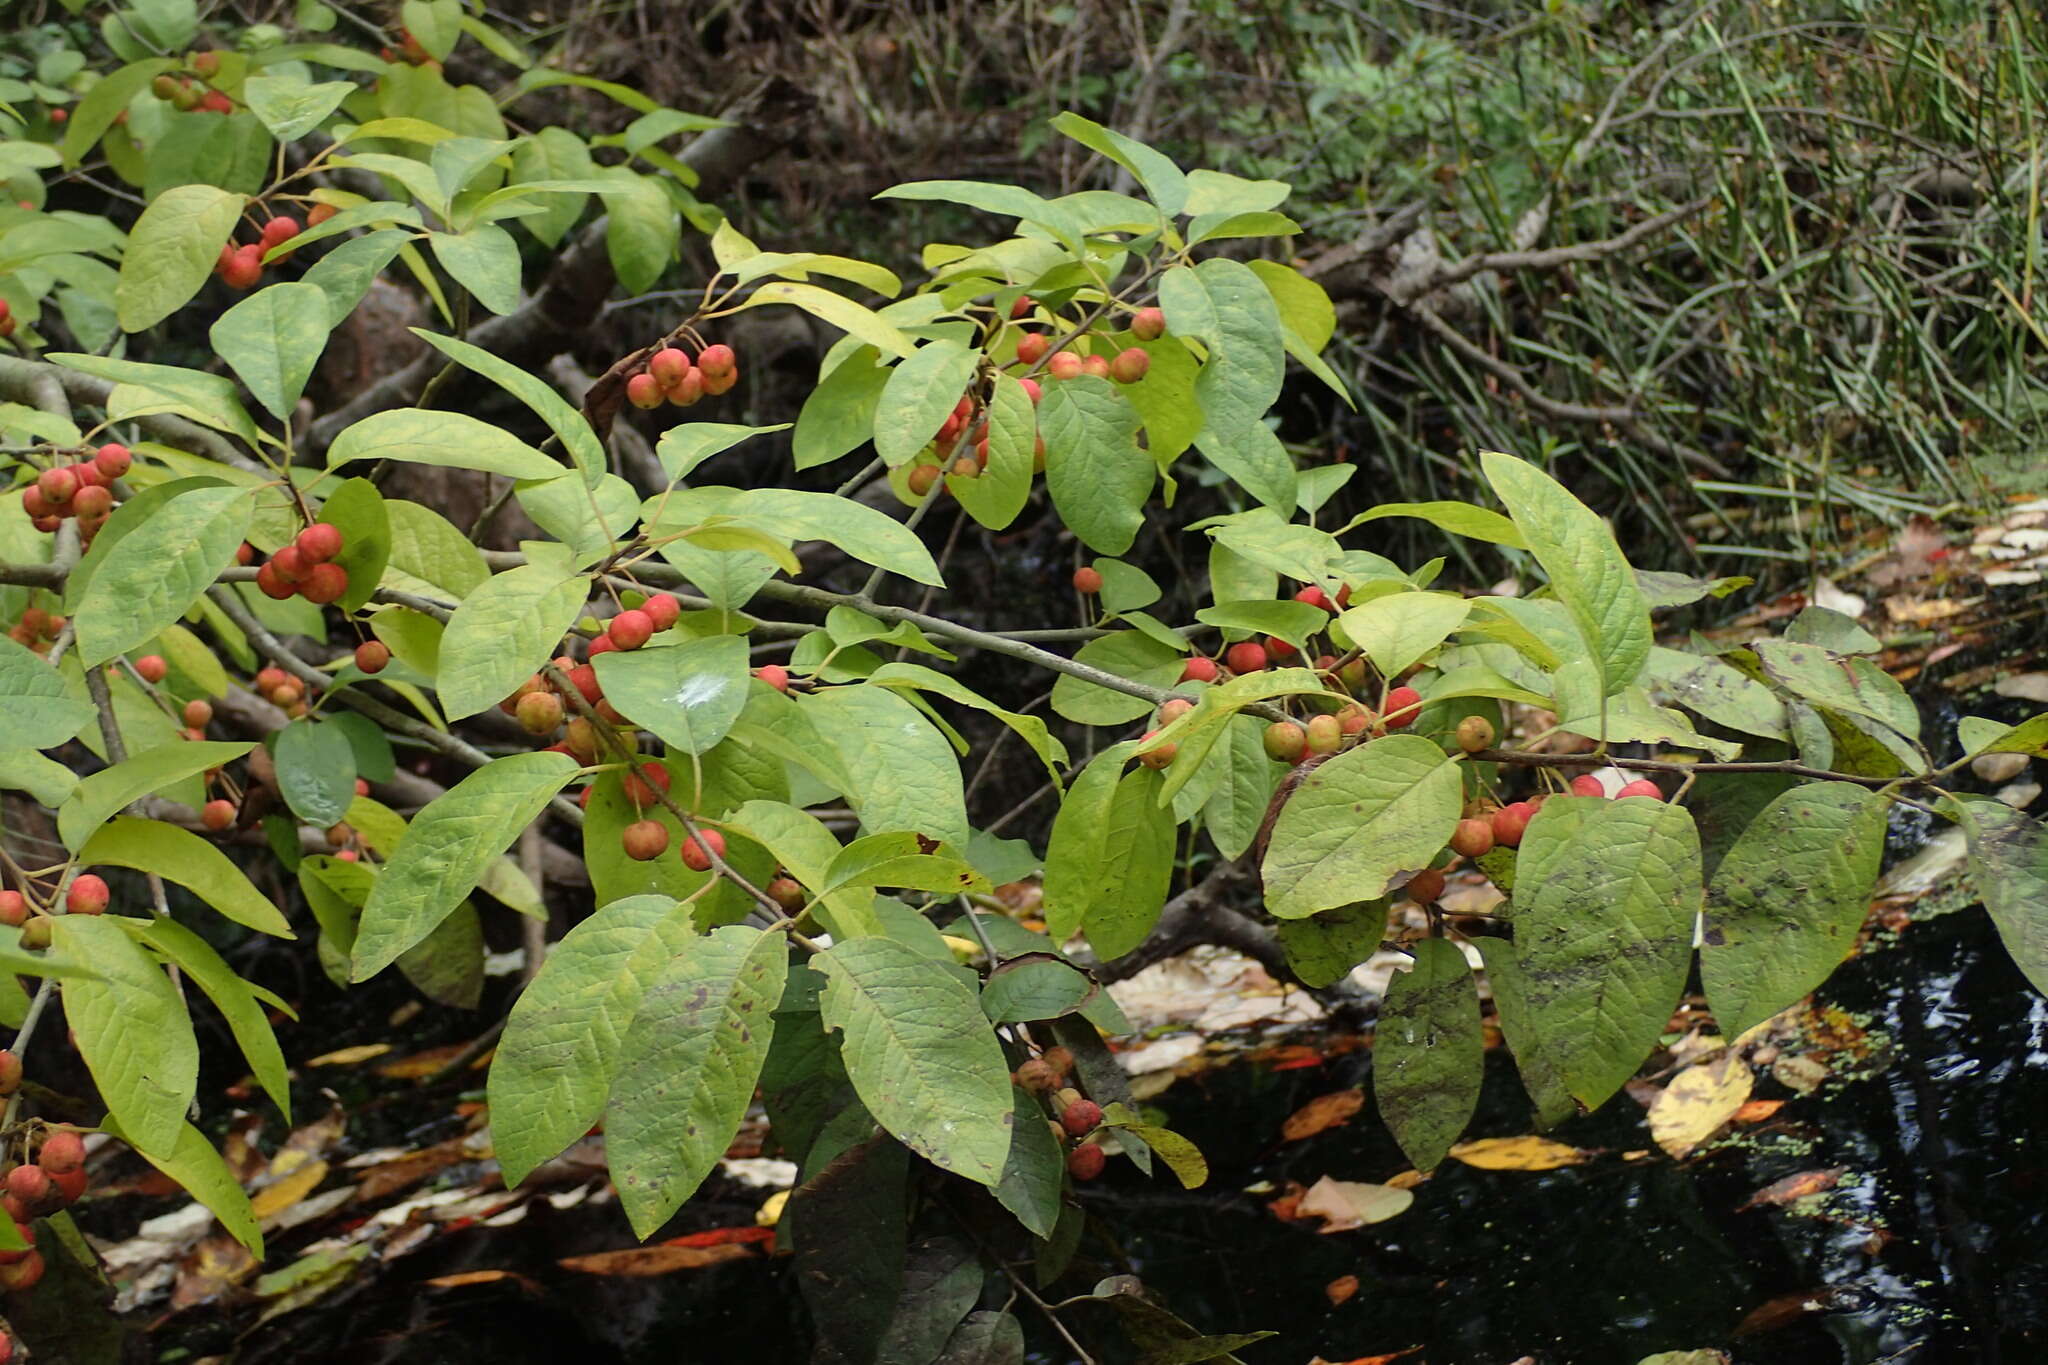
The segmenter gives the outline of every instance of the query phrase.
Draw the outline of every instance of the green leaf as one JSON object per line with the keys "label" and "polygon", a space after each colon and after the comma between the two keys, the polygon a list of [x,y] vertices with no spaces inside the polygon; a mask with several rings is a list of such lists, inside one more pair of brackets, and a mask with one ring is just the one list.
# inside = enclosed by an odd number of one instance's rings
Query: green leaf
{"label": "green leaf", "polygon": [[[1513,943],[1500,938],[1480,937],[1471,940],[1481,955],[1502,1033],[1513,1053],[1522,1082],[1536,1112],[1538,1129],[1547,1129],[1579,1112],[1553,1049],[1530,1014],[1522,968]],[[1514,854],[1512,849],[1497,848],[1496,853]]]}
{"label": "green leaf", "polygon": [[1195,443],[1205,457],[1261,502],[1286,514],[1296,505],[1296,482],[1292,460],[1263,419],[1278,396],[1284,376],[1284,341],[1279,312],[1264,282],[1244,263],[1219,257],[1169,269],[1160,279],[1159,299],[1173,334],[1200,341],[1209,351],[1196,383],[1196,396],[1206,422]]}
{"label": "green leaf", "polygon": [[1652,646],[1646,667],[1646,680],[1657,699],[1685,707],[1709,721],[1749,734],[1780,740],[1789,738],[1785,704],[1770,688],[1718,658]]}
{"label": "green leaf", "polygon": [[427,239],[442,267],[490,312],[501,315],[514,311],[520,303],[521,264],[518,246],[508,231],[487,222],[458,233],[428,232]]}
{"label": "green leaf", "polygon": [[599,654],[594,663],[607,700],[626,717],[663,740],[672,751],[700,755],[725,738],[746,704],[749,683],[747,646],[743,637],[713,636],[672,646]]}
{"label": "green leaf", "polygon": [[384,500],[376,485],[366,478],[353,478],[343,481],[322,504],[317,521],[337,526],[344,534],[344,547],[333,561],[348,573],[349,586],[337,603],[343,611],[353,611],[368,603],[381,583],[389,558],[391,547],[390,519]]}
{"label": "green leaf", "polygon": [[1078,247],[1078,236],[1067,214],[1056,205],[1028,190],[1012,185],[960,180],[930,180],[904,183],[882,190],[875,198],[956,203],[998,215],[1015,218],[1046,228],[1072,248]]}
{"label": "green leaf", "polygon": [[[414,333],[460,364],[498,384],[541,418],[560,440],[589,485],[595,485],[608,466],[603,446],[582,413],[568,403],[549,383],[473,344],[415,328]],[[561,471],[556,467],[537,477],[548,477]]]}
{"label": "green leaf", "polygon": [[689,915],[667,896],[642,895],[616,899],[579,924],[551,948],[537,975],[515,1002],[488,1076],[488,1096],[492,1141],[508,1187],[517,1186],[537,1167],[567,1148],[601,1118],[623,1038],[648,984],[693,935]]}
{"label": "green leaf", "polygon": [[825,1027],[842,1031],[842,1054],[850,1078],[866,1109],[900,1142],[939,1167],[984,1185],[996,1186],[1008,1157],[1014,1113],[1008,1067],[970,987],[949,967],[889,938],[861,938],[838,943],[811,960],[827,981],[819,1002]]}
{"label": "green leaf", "polygon": [[127,332],[141,331],[164,320],[193,298],[212,276],[222,247],[229,239],[246,201],[244,196],[206,184],[180,184],[159,194],[144,210],[130,234],[114,299],[121,328]]}
{"label": "green leaf", "polygon": [[[1323,287],[1291,267],[1276,261],[1254,260],[1247,263],[1272,295],[1280,318],[1285,351],[1355,410],[1357,405],[1346,385],[1320,354],[1335,332],[1336,309]],[[1278,214],[1255,214],[1227,219],[1206,234],[1210,239],[1227,235],[1289,235],[1301,231],[1298,225]]]}
{"label": "green leaf", "polygon": [[359,88],[351,81],[310,83],[300,75],[251,76],[244,84],[243,97],[250,109],[279,143],[291,143],[308,134],[339,108],[344,100]]}
{"label": "green leaf", "polygon": [[490,572],[482,554],[464,533],[438,513],[418,503],[388,498],[384,504],[391,534],[388,566],[459,602],[488,579]]}
{"label": "green leaf", "polygon": [[1100,990],[1085,971],[1057,956],[1048,954],[1015,957],[1001,963],[990,972],[980,996],[983,1013],[994,1023],[1017,1023],[1051,1019],[1080,1011]]}
{"label": "green leaf", "polygon": [[650,534],[664,534],[720,515],[779,540],[823,539],[863,562],[929,585],[945,586],[934,561],[916,534],[890,516],[858,502],[827,493],[775,488],[742,489],[718,486],[702,486],[674,492],[646,504]]}
{"label": "green leaf", "polygon": [[891,661],[867,678],[868,685],[916,689],[936,694],[959,704],[985,712],[1006,724],[1025,742],[1047,767],[1050,774],[1056,778],[1055,767],[1067,764],[1067,750],[1057,739],[1053,738],[1042,720],[997,706],[949,676],[918,664]]}
{"label": "green leaf", "polygon": [[932,442],[934,435],[962,397],[974,375],[981,354],[957,340],[942,338],[927,342],[892,368],[883,388],[875,416],[873,438],[877,454],[892,466],[904,464]]}
{"label": "green leaf", "polygon": [[1215,783],[1202,806],[1201,816],[1204,828],[1224,858],[1241,858],[1254,840],[1284,769],[1265,754],[1262,744],[1266,721],[1240,716],[1229,720],[1222,752],[1205,757],[1204,766],[1215,770]]}
{"label": "green leaf", "polygon": [[1463,801],[1460,770],[1435,742],[1414,735],[1393,735],[1347,751],[1313,769],[1288,798],[1275,824],[1263,865],[1267,910],[1277,917],[1293,919],[1352,902],[1379,898],[1429,862],[1444,848],[1460,816]]}
{"label": "green leaf", "polygon": [[174,1153],[197,1084],[198,1048],[183,998],[162,969],[122,928],[116,917],[63,915],[52,920],[53,946],[67,958],[89,962],[98,976],[69,978],[64,987],[65,1019],[102,1099],[138,1151],[163,1155]]}
{"label": "green leaf", "polygon": [[769,434],[789,429],[790,424],[784,423],[765,426],[702,422],[681,424],[665,431],[657,442],[656,453],[670,481],[686,479],[704,461],[754,436]]}
{"label": "green leaf", "polygon": [[1008,1156],[994,1190],[997,1198],[1035,1238],[1049,1237],[1058,1221],[1062,1202],[1064,1160],[1060,1144],[1053,1136],[1037,1100],[1021,1088],[1013,1086],[1013,1118]]}
{"label": "green leaf", "polygon": [[1149,454],[1137,446],[1138,411],[1107,379],[1085,375],[1072,379],[1047,383],[1038,412],[1039,433],[1046,444],[1046,487],[1069,530],[1100,554],[1121,555],[1130,548],[1144,520],[1143,510],[1154,485],[1157,467]]}
{"label": "green leaf", "polygon": [[427,936],[475,887],[487,870],[577,770],[575,761],[563,754],[540,751],[499,758],[471,774],[421,810],[412,821],[402,842],[374,884],[363,910],[353,954],[354,980],[366,980]]}
{"label": "green leaf", "polygon": [[749,801],[730,814],[727,830],[740,832],[767,849],[789,874],[809,890],[825,893],[813,910],[837,939],[879,935],[884,931],[874,909],[873,892],[861,887],[831,888],[830,867],[842,846],[817,817],[777,801]]}
{"label": "green leaf", "polygon": [[[1075,655],[1075,661],[1148,686],[1170,687],[1185,666],[1186,653],[1172,649],[1141,631],[1118,631],[1087,642]],[[1052,709],[1067,720],[1088,725],[1119,725],[1151,712],[1155,704],[1146,698],[1110,689],[1064,673],[1054,681]]]}
{"label": "green leaf", "polygon": [[801,699],[801,708],[836,754],[852,785],[846,794],[867,832],[914,831],[963,847],[969,834],[959,769],[951,747],[929,719],[892,689],[867,684],[822,689]]}
{"label": "green leaf", "polygon": [[1195,1189],[1206,1183],[1209,1173],[1207,1160],[1194,1143],[1182,1135],[1164,1127],[1135,1123],[1121,1123],[1116,1125],[1121,1133],[1141,1140],[1168,1166],[1185,1189]]}
{"label": "green leaf", "polygon": [[2048,826],[1995,800],[1971,797],[1951,797],[1949,803],[1964,831],[1971,879],[2015,965],[2036,990],[2048,995]]}
{"label": "green leaf", "polygon": [[96,717],[92,704],[72,699],[61,675],[44,658],[11,639],[0,637],[0,707],[7,719],[9,747],[49,749],[67,742]]}
{"label": "green leaf", "polygon": [[153,873],[188,889],[228,919],[262,933],[288,939],[296,937],[281,911],[254,886],[245,873],[212,843],[180,827],[158,820],[118,817],[97,830],[78,852],[80,864],[122,866]]}
{"label": "green leaf", "polygon": [[1121,777],[1108,811],[1101,846],[1103,862],[1094,872],[1098,882],[1082,923],[1091,947],[1104,960],[1117,958],[1139,946],[1150,933],[1163,909],[1175,862],[1175,823],[1171,810],[1159,800],[1163,778],[1156,770],[1141,767]]}
{"label": "green leaf", "polygon": [[1183,213],[1188,193],[1187,178],[1169,158],[1143,143],[1071,112],[1063,112],[1051,120],[1051,125],[1058,131],[1110,159],[1131,173],[1162,212],[1170,217]]}
{"label": "green leaf", "polygon": [[401,20],[408,32],[434,60],[445,60],[461,37],[462,7],[458,0],[404,0],[401,9]]}
{"label": "green leaf", "polygon": [[1507,507],[1533,555],[1549,577],[1552,589],[1568,610],[1598,672],[1602,695],[1611,695],[1635,680],[1644,666],[1652,640],[1647,603],[1607,523],[1571,495],[1559,482],[1526,462],[1498,452],[1482,452],[1481,459],[1486,478]]}
{"label": "green leaf", "polygon": [[103,1130],[134,1148],[141,1156],[215,1215],[222,1227],[260,1262],[264,1254],[260,1228],[246,1193],[225,1160],[198,1129],[180,1119],[166,1142],[151,1147],[139,1141],[118,1115],[110,1114],[102,1124]]}
{"label": "green leaf", "polygon": [[1877,880],[1885,838],[1887,802],[1875,792],[1849,783],[1806,782],[1774,799],[1750,823],[1721,860],[1707,891],[1707,919],[1701,958],[1701,975],[1717,1021],[1728,1038],[1737,1036],[1814,990],[1852,952]]}
{"label": "green leaf", "polygon": [[1432,652],[1465,623],[1470,609],[1466,599],[1445,593],[1399,592],[1375,598],[1340,614],[1337,623],[1384,677],[1394,678]]}
{"label": "green leaf", "polygon": [[27,793],[39,804],[53,809],[59,807],[77,787],[78,780],[70,769],[30,749],[0,749],[0,790],[19,790]]}
{"label": "green leaf", "polygon": [[607,249],[616,277],[629,295],[648,291],[674,258],[680,238],[679,218],[673,201],[656,180],[614,167],[604,178],[614,187],[601,195],[607,211]]}
{"label": "green leaf", "polygon": [[1387,903],[1381,899],[1326,911],[1304,918],[1279,921],[1274,927],[1288,963],[1302,984],[1317,990],[1337,983],[1378,950],[1387,927]]}
{"label": "green leaf", "polygon": [[819,895],[832,895],[849,889],[885,887],[944,895],[990,894],[992,890],[987,880],[964,860],[957,850],[911,831],[895,831],[865,836],[837,851],[824,873]]}
{"label": "green leaf", "polygon": [[344,730],[310,718],[290,722],[275,738],[273,752],[279,789],[291,811],[304,823],[328,827],[343,819],[353,798],[356,775],[354,751]]}
{"label": "green leaf", "polygon": [[798,307],[883,353],[900,359],[910,357],[916,347],[910,338],[892,324],[872,311],[844,296],[811,284],[783,281],[771,281],[757,286],[741,308],[784,303]]}
{"label": "green leaf", "polygon": [[1818,646],[1783,640],[1760,640],[1753,646],[1766,674],[1785,689],[1817,705],[1875,720],[1908,740],[1918,740],[1920,723],[1918,708],[1900,684],[1869,659],[1838,654]]}
{"label": "green leaf", "polygon": [[811,392],[802,405],[792,441],[795,466],[799,471],[837,460],[872,438],[883,389],[895,370],[882,364],[875,348],[863,346],[840,362]]}
{"label": "green leaf", "polygon": [[2048,756],[2048,712],[2014,725],[2002,725],[1977,717],[1964,717],[1958,725],[1958,738],[1967,753],[1972,756],[1993,753],[2024,753],[2039,757]]}
{"label": "green leaf", "polygon": [[259,1084],[278,1107],[288,1124],[291,1113],[289,1078],[286,1064],[262,1002],[255,990],[238,975],[204,939],[191,930],[167,918],[121,923],[180,970],[209,997],[223,1016]]}
{"label": "green leaf", "polygon": [[998,373],[987,409],[987,456],[979,476],[971,479],[949,475],[948,489],[962,508],[982,526],[998,531],[1011,525],[1029,500],[1035,466],[1036,414],[1028,393],[1014,376]]}
{"label": "green leaf", "polygon": [[751,1102],[774,1031],[773,1011],[780,1000],[787,970],[788,942],[781,934],[728,926],[684,942],[648,985],[622,1041],[606,1114],[607,1157],[622,1206],[639,1236],[649,1236],[691,1195],[722,1158]]}
{"label": "green leaf", "polygon": [[526,564],[496,575],[466,598],[449,621],[441,642],[439,694],[449,720],[475,715],[505,698],[550,658],[580,613],[588,591],[587,579],[543,564]]}
{"label": "green leaf", "polygon": [[1685,808],[1649,800],[1552,797],[1532,821],[1517,854],[1514,924],[1530,1031],[1551,1056],[1574,1097],[1595,1108],[1625,1083],[1658,1040],[1681,994],[1689,968],[1695,919],[1703,903],[1700,845],[1692,817]]}
{"label": "green leaf", "polygon": [[1444,938],[1428,938],[1411,945],[1415,965],[1391,978],[1376,1034],[1373,1074],[1375,1104],[1408,1159],[1422,1172],[1434,1170],[1455,1143],[1476,1110],[1483,1072],[1483,1047],[1478,999],[1470,970],[1459,947]]}
{"label": "green leaf", "polygon": [[562,465],[494,425],[460,413],[404,408],[374,414],[346,428],[328,449],[327,465],[331,469],[354,460],[390,460],[491,473],[515,479],[550,479],[565,472]]}
{"label": "green leaf", "polygon": [[59,150],[65,167],[74,170],[125,110],[135,96],[148,86],[157,75],[176,70],[179,64],[176,59],[157,57],[132,62],[102,76],[70,110]]}
{"label": "green leaf", "polygon": [[81,780],[75,792],[58,811],[58,834],[67,848],[78,849],[111,817],[141,797],[174,785],[180,780],[237,759],[255,746],[250,742],[189,741],[151,749]]}
{"label": "green leaf", "polygon": [[1430,502],[1396,502],[1379,504],[1354,517],[1339,533],[1347,532],[1362,524],[1388,517],[1420,518],[1443,530],[1466,538],[1516,549],[1528,549],[1522,534],[1509,519],[1488,509],[1457,501],[1434,501]]}
{"label": "green leaf", "polygon": [[198,487],[171,499],[117,544],[96,569],[74,613],[78,647],[83,665],[92,668],[147,642],[191,608],[224,569],[231,566],[253,518],[253,502],[248,489],[228,486]]}
{"label": "green leaf", "polygon": [[1864,629],[1850,616],[1826,607],[1810,605],[1803,609],[1784,630],[1783,638],[1794,643],[1813,645],[1837,654],[1876,653],[1882,646],[1881,641]]}
{"label": "green leaf", "polygon": [[[596,168],[582,139],[568,129],[552,125],[519,142],[512,151],[513,167],[510,190],[526,182],[558,182],[595,179]],[[525,228],[546,246],[557,246],[581,217],[589,197],[583,193],[551,193],[544,196],[546,211],[521,218]]]}

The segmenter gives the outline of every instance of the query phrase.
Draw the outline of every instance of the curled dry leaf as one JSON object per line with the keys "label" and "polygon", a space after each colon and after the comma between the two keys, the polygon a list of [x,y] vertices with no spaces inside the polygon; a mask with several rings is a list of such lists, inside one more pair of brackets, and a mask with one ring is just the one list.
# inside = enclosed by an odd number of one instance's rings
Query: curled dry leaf
{"label": "curled dry leaf", "polygon": [[1364,1104],[1363,1091],[1356,1089],[1347,1089],[1316,1097],[1293,1113],[1282,1125],[1282,1136],[1285,1141],[1299,1141],[1347,1122]]}
{"label": "curled dry leaf", "polygon": [[1592,1153],[1534,1135],[1484,1139],[1453,1145],[1448,1155],[1479,1169],[1539,1171],[1580,1164],[1590,1159]]}

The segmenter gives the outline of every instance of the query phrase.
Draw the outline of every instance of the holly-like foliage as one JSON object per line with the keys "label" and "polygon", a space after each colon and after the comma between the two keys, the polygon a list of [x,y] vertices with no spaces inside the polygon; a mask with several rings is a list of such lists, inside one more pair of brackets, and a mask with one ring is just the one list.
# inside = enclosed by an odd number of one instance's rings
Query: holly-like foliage
{"label": "holly-like foliage", "polygon": [[[1484,958],[1506,1035],[1547,1120],[1607,1101],[1655,1045],[1699,953],[1709,1000],[1731,1038],[1803,997],[1851,950],[1895,802],[1959,822],[1986,905],[2029,980],[2048,988],[2048,831],[2005,806],[1944,792],[1941,779],[1985,752],[2048,753],[2048,717],[2007,728],[1966,722],[1963,755],[1941,766],[1921,743],[1918,712],[1851,621],[1814,608],[1778,637],[1715,652],[1658,646],[1652,615],[1738,586],[1635,572],[1604,523],[1544,469],[1504,452],[1479,457],[1489,503],[1382,504],[1343,526],[1318,520],[1350,466],[1301,467],[1266,422],[1290,363],[1344,394],[1319,356],[1335,325],[1327,298],[1285,262],[1287,185],[1194,169],[1073,114],[1053,126],[1125,171],[1136,190],[1045,197],[1013,184],[919,181],[882,197],[956,204],[1011,226],[986,241],[926,245],[918,278],[829,253],[765,251],[689,194],[690,172],[659,144],[708,121],[651,107],[612,146],[633,160],[605,166],[567,129],[516,132],[484,90],[449,84],[438,63],[465,33],[510,62],[517,50],[449,0],[405,5],[411,32],[387,55],[251,29],[236,48],[187,50],[198,30],[173,4],[109,16],[114,65],[16,85],[0,258],[12,337],[1,519],[0,782],[50,809],[65,854],[0,891],[0,1006],[22,1052],[68,1045],[38,1025],[55,993],[114,1133],[260,1248],[256,1219],[213,1146],[193,1125],[196,998],[223,1014],[270,1099],[291,1099],[261,991],[168,912],[168,881],[251,933],[310,937],[337,982],[398,969],[436,1000],[475,1003],[485,912],[541,913],[540,892],[507,852],[530,828],[578,838],[595,900],[514,1004],[489,1074],[491,1138],[512,1184],[600,1123],[622,1209],[639,1236],[655,1234],[713,1171],[757,1095],[802,1178],[784,1217],[818,1327],[850,1358],[871,1358],[906,1282],[901,1245],[911,1215],[963,1219],[980,1245],[1056,1277],[1080,1235],[1075,1189],[1116,1160],[1201,1183],[1201,1154],[1139,1113],[1102,1041],[1122,1020],[1089,969],[1144,946],[1187,862],[1258,871],[1240,911],[1271,924],[1298,980],[1325,987],[1377,948],[1393,901],[1433,906],[1453,862],[1474,862],[1506,892]],[[551,382],[463,336],[474,317],[521,306],[521,244],[559,245],[597,203],[623,286],[644,289],[670,265],[684,217],[708,230],[717,273],[690,283],[696,303],[572,403]],[[717,339],[725,319],[761,307],[801,308],[841,332],[789,437],[797,470],[842,465],[837,494],[718,480],[719,456],[784,428],[681,421],[661,433],[651,497],[615,472],[606,439],[623,406],[664,411],[730,390],[747,358]],[[314,453],[296,410],[332,330],[385,269],[402,268],[442,312],[423,340],[530,411],[546,443],[424,397],[353,420]],[[1476,978],[1433,907],[1431,935],[1386,1000],[1376,1078],[1380,1111],[1418,1167],[1435,1165],[1472,1115],[1482,1055]],[[1073,579],[1092,624],[1051,641],[954,620],[927,516],[945,500],[990,532],[1046,506],[1088,554]],[[1055,784],[1059,805],[1043,852],[970,823],[956,715],[988,714]],[[1467,596],[1366,549],[1362,522],[1404,516],[1495,547],[1545,583],[1527,596]],[[396,461],[496,476],[547,538],[488,555],[434,508],[385,495],[377,476]],[[1189,478],[1221,486],[1234,510],[1174,529],[1207,568],[1206,605],[1184,621],[1150,615],[1162,588],[1123,556]],[[14,1097],[5,1138],[38,1196],[0,1226],[0,1275],[19,1285],[46,1172],[70,1179],[76,1138],[24,1115]],[[1098,735],[1081,763],[1042,721],[973,692],[946,665],[978,652],[1045,674],[1055,714]],[[210,322],[214,369],[126,359],[124,338],[185,320],[212,276],[247,295]],[[93,157],[140,192],[140,213],[46,211],[45,184]],[[407,816],[373,794],[394,777],[394,744],[430,750],[470,772]],[[276,904],[218,842],[260,822],[299,895]],[[858,592],[811,586],[796,547],[818,541],[868,570]],[[1042,872],[1044,934],[997,912],[992,887]],[[999,1344],[1017,1325],[966,1297],[939,1330]],[[1193,1332],[1137,1300],[1125,1321],[1154,1346]],[[153,899],[109,905],[103,867],[148,872]],[[1501,739],[1529,713],[1600,750]],[[528,68],[516,94],[577,78]],[[50,308],[77,349],[45,350]]]}

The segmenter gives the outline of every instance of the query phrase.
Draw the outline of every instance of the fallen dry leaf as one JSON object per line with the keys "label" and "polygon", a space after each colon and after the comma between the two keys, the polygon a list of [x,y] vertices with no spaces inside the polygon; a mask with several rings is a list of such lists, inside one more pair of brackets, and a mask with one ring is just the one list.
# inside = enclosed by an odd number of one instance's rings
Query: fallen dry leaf
{"label": "fallen dry leaf", "polygon": [[[1418,1353],[1424,1348],[1417,1346],[1396,1352],[1366,1357],[1351,1358],[1343,1361],[1328,1361],[1319,1356],[1313,1358],[1308,1365],[1388,1365]],[[1514,1365],[1524,1365],[1524,1362],[1515,1362]]]}
{"label": "fallen dry leaf", "polygon": [[511,1280],[529,1292],[537,1295],[542,1292],[542,1285],[526,1276],[512,1271],[498,1269],[467,1271],[427,1279],[423,1283],[431,1287],[452,1288]]}
{"label": "fallen dry leaf", "polygon": [[1410,1190],[1430,1179],[1432,1175],[1411,1169],[1389,1177],[1384,1183],[1392,1188]]}
{"label": "fallen dry leaf", "polygon": [[1844,1168],[1826,1168],[1798,1173],[1781,1179],[1763,1188],[1738,1207],[1737,1212],[1764,1206],[1783,1206],[1799,1199],[1834,1188],[1844,1172]]}
{"label": "fallen dry leaf", "polygon": [[251,1253],[226,1232],[216,1232],[203,1239],[179,1265],[170,1305],[174,1311],[213,1301],[226,1291],[256,1273],[258,1265]]}
{"label": "fallen dry leaf", "polygon": [[320,1185],[328,1171],[327,1163],[315,1159],[299,1166],[253,1195],[251,1202],[252,1211],[259,1221],[267,1219],[297,1203]]}
{"label": "fallen dry leaf", "polygon": [[431,1049],[382,1063],[373,1069],[378,1075],[393,1079],[419,1079],[434,1075],[472,1046],[469,1042],[459,1042]]}
{"label": "fallen dry leaf", "polygon": [[1737,1109],[1731,1121],[1737,1124],[1749,1124],[1763,1121],[1775,1115],[1783,1107],[1785,1100],[1753,1100],[1744,1103]]}
{"label": "fallen dry leaf", "polygon": [[1363,1091],[1353,1088],[1319,1096],[1301,1107],[1282,1124],[1282,1136],[1284,1141],[1299,1141],[1344,1123],[1362,1108],[1364,1101]]}
{"label": "fallen dry leaf", "polygon": [[1468,1165],[1482,1169],[1540,1171],[1580,1164],[1590,1159],[1592,1153],[1534,1135],[1525,1135],[1520,1137],[1483,1139],[1454,1145],[1448,1154]]}
{"label": "fallen dry leaf", "polygon": [[1325,1287],[1325,1294],[1332,1306],[1339,1306],[1354,1296],[1361,1285],[1357,1276],[1347,1274],[1329,1282]]}
{"label": "fallen dry leaf", "polygon": [[776,1235],[772,1226],[731,1226],[703,1231],[665,1240],[660,1245],[682,1247],[706,1247],[739,1244],[773,1243]]}
{"label": "fallen dry leaf", "polygon": [[305,1063],[309,1067],[354,1065],[385,1055],[393,1050],[391,1045],[387,1043],[357,1045],[336,1050],[311,1059]]}
{"label": "fallen dry leaf", "polygon": [[559,1260],[557,1264],[569,1270],[602,1275],[632,1277],[658,1276],[746,1257],[753,1254],[744,1244],[729,1244],[707,1247],[684,1247],[659,1245],[592,1254]]}
{"label": "fallen dry leaf", "polygon": [[1678,1073],[1650,1107],[1647,1118],[1653,1139],[1671,1156],[1682,1159],[1722,1128],[1750,1097],[1754,1077],[1748,1064],[1738,1055],[1727,1054],[1716,1060],[1695,1064]]}
{"label": "fallen dry leaf", "polygon": [[1321,1217],[1326,1222],[1318,1231],[1325,1234],[1346,1231],[1392,1218],[1405,1211],[1412,1205],[1414,1197],[1410,1191],[1369,1183],[1341,1181],[1325,1176],[1308,1189],[1296,1206],[1296,1217]]}
{"label": "fallen dry leaf", "polygon": [[359,1197],[368,1202],[373,1202],[425,1179],[452,1165],[475,1158],[477,1153],[471,1150],[469,1136],[458,1136],[370,1169],[359,1183]]}

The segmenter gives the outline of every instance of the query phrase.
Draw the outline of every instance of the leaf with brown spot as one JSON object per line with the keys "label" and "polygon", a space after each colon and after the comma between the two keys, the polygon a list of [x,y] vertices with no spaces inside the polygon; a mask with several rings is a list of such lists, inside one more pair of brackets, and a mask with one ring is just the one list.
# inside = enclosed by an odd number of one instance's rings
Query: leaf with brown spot
{"label": "leaf with brown spot", "polygon": [[1319,1096],[1299,1108],[1282,1125],[1282,1136],[1285,1141],[1299,1141],[1345,1123],[1363,1107],[1364,1099],[1363,1090],[1352,1088]]}

